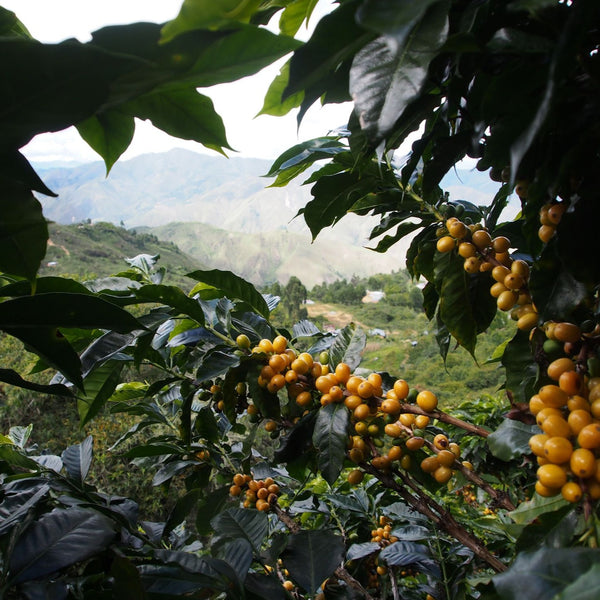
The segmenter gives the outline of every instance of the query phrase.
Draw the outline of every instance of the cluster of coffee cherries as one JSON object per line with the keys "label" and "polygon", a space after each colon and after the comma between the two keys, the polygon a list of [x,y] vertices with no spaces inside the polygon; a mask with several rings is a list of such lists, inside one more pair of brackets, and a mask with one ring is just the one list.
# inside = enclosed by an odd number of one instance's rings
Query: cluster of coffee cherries
{"label": "cluster of coffee cherries", "polygon": [[[455,462],[460,456],[460,447],[455,443],[450,442],[445,434],[437,434],[430,440],[426,440],[424,430],[430,423],[432,415],[409,412],[405,409],[412,403],[423,412],[432,413],[437,409],[438,399],[431,391],[427,390],[409,392],[409,387],[405,380],[401,379],[395,381],[393,386],[380,402],[359,404],[353,410],[352,421],[355,434],[350,437],[348,456],[352,462],[359,464],[369,460],[372,466],[384,472],[388,472],[396,461],[405,471],[412,468],[414,453],[425,449],[430,450],[431,454],[422,459],[419,465],[422,471],[428,473],[439,483],[448,483],[454,472]],[[358,468],[349,472],[348,481],[353,485],[361,483],[364,473]],[[382,438],[382,433],[387,437],[387,443]]]}
{"label": "cluster of coffee cherries", "polygon": [[[553,383],[542,386],[529,402],[529,408],[542,432],[531,437],[529,445],[538,462],[536,492],[543,496],[552,496],[560,494],[569,502],[578,502],[586,495],[592,500],[600,499],[600,378],[586,376],[585,366],[569,356],[562,356],[552,361],[547,368],[547,376]],[[575,324],[562,322],[545,324],[546,335],[552,340],[564,343],[564,347],[577,346],[581,336],[581,329]]]}
{"label": "cluster of coffee cherries", "polygon": [[371,542],[379,544],[382,548],[392,543],[399,541],[398,537],[392,535],[392,522],[390,518],[382,515],[378,520],[378,527],[371,530]]}
{"label": "cluster of coffee cherries", "polygon": [[540,225],[538,232],[538,236],[541,241],[547,244],[555,234],[557,226],[560,222],[565,211],[568,206],[568,202],[553,202],[545,204],[540,210],[539,215],[541,225]]}
{"label": "cluster of coffee cherries", "polygon": [[238,497],[245,493],[245,498],[242,505],[246,508],[251,508],[253,507],[262,512],[268,512],[277,501],[280,491],[279,486],[270,476],[263,480],[255,480],[251,475],[238,473],[233,476],[233,481],[229,491],[230,495],[234,497]]}
{"label": "cluster of coffee cherries", "polygon": [[490,289],[490,293],[496,300],[498,308],[503,311],[511,311],[511,317],[517,321],[517,328],[528,332],[538,324],[538,315],[528,290],[529,266],[525,260],[513,260],[509,254],[510,240],[504,236],[491,237],[487,229],[479,224],[467,225],[456,217],[450,217],[445,224],[447,234],[438,239],[436,247],[439,252],[444,253],[456,250],[464,260],[464,268],[467,273],[490,272],[495,282]]}
{"label": "cluster of coffee cherries", "polygon": [[[353,373],[349,365],[341,361],[331,372],[325,355],[322,363],[306,352],[298,354],[288,347],[286,337],[278,336],[273,340],[263,339],[251,349],[247,336],[237,337],[238,346],[265,361],[260,370],[258,384],[272,393],[285,389],[298,406],[306,410],[334,403],[343,403],[349,411],[353,431],[348,443],[348,458],[358,466],[348,474],[348,482],[354,486],[362,481],[364,472],[360,465],[367,462],[382,472],[389,472],[396,461],[405,470],[412,468],[414,452],[427,451],[428,456],[419,455],[421,470],[429,474],[439,483],[447,483],[458,466],[455,462],[460,456],[460,448],[442,433],[426,440],[425,430],[435,416],[438,404],[438,397],[429,390],[411,390],[404,379],[396,379],[384,394],[381,374],[373,372],[364,376]],[[267,419],[263,427],[273,434],[278,434],[279,422]],[[258,409],[250,403],[247,409],[252,418],[258,417]]]}

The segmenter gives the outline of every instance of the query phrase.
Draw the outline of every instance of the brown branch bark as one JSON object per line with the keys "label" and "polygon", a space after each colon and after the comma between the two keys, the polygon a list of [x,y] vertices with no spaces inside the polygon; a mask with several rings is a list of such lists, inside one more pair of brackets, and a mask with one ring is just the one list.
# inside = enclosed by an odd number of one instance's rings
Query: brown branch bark
{"label": "brown branch bark", "polygon": [[430,412],[426,412],[416,405],[410,404],[401,404],[401,412],[427,416],[432,417],[442,422],[459,427],[464,430],[485,438],[491,433],[483,428],[452,416],[442,411],[437,410]]}
{"label": "brown branch bark", "polygon": [[[361,463],[361,468],[376,477],[387,487],[395,491],[414,509],[425,516],[437,526],[466,546],[477,556],[497,572],[502,572],[507,568],[499,559],[490,552],[476,536],[469,532],[456,521],[449,512],[444,509],[431,498],[423,492],[407,474],[399,472],[394,472],[406,485],[400,485],[394,478],[392,474],[382,472],[367,463]],[[415,493],[411,494],[407,487]]]}

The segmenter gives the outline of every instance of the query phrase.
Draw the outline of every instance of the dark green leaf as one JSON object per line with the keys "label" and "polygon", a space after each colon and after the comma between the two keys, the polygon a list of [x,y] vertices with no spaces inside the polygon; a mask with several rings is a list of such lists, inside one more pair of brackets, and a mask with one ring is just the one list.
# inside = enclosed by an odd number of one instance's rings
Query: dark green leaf
{"label": "dark green leaf", "polygon": [[174,477],[192,466],[199,464],[195,461],[191,460],[175,460],[177,461],[170,462],[165,465],[157,472],[153,478],[152,483],[153,486],[159,486],[169,481]]}
{"label": "dark green leaf", "polygon": [[366,342],[366,335],[362,329],[351,322],[337,334],[329,350],[330,358],[330,364],[336,365],[342,362],[348,363],[352,372],[356,369],[360,363],[361,358]]}
{"label": "dark green leaf", "polygon": [[532,435],[538,431],[537,426],[527,425],[519,421],[509,419],[505,419],[498,428],[498,429],[487,437],[487,442],[492,454],[501,460],[508,461],[523,456],[523,454],[528,454],[530,450],[528,442]]}
{"label": "dark green leaf", "polygon": [[309,41],[303,46],[295,51],[290,63],[290,72],[289,83],[284,93],[284,99],[302,90],[316,86],[319,90],[312,94],[311,103],[323,93],[322,89],[339,68],[342,62],[349,57],[369,39],[373,36],[367,33],[355,22],[355,12],[358,4],[355,0],[342,4],[334,11],[320,19]]}
{"label": "dark green leaf", "polygon": [[350,73],[350,91],[355,103],[355,109],[363,129],[372,143],[376,143],[388,135],[397,121],[410,103],[423,93],[423,87],[426,83],[429,64],[445,41],[448,33],[448,15],[449,3],[439,1],[424,14],[407,35],[403,30],[398,38],[383,36],[370,43],[355,55]]}
{"label": "dark green leaf", "polygon": [[544,548],[534,552],[524,552],[519,554],[509,569],[493,578],[494,585],[502,600],[521,600],[525,598],[553,598],[600,562],[600,550],[583,548]]}
{"label": "dark green leaf", "polygon": [[313,411],[300,419],[288,432],[286,436],[282,438],[280,446],[275,452],[275,460],[280,463],[286,463],[294,460],[306,454],[312,446],[312,437],[317,413]]}
{"label": "dark green leaf", "polygon": [[197,504],[197,511],[195,525],[199,534],[204,535],[208,535],[212,532],[211,523],[212,519],[222,510],[230,498],[229,491],[229,484],[210,493],[210,495],[206,495],[204,489]]}
{"label": "dark green leaf", "polygon": [[168,455],[182,455],[185,453],[183,448],[174,444],[164,443],[150,443],[148,444],[136,445],[123,454],[124,457],[131,458]]}
{"label": "dark green leaf", "polygon": [[322,582],[329,577],[342,562],[344,551],[344,543],[342,538],[330,531],[318,530],[300,531],[290,536],[288,544],[281,556],[284,566],[290,573],[291,578],[310,594],[316,593]]}
{"label": "dark green leaf", "polygon": [[313,434],[313,443],[318,452],[318,460],[319,470],[326,481],[331,485],[336,481],[342,469],[346,451],[349,419],[348,409],[342,404],[331,404],[319,409]]}
{"label": "dark green leaf", "polygon": [[576,531],[576,526],[579,519],[579,516],[572,506],[568,505],[563,507],[558,510],[541,514],[531,523],[524,528],[517,541],[516,548],[517,552],[536,549],[542,546],[557,548],[568,546],[573,538]]}
{"label": "dark green leaf", "polygon": [[253,558],[253,550],[248,540],[239,538],[231,541],[226,544],[224,549],[223,560],[229,564],[237,574],[238,578],[242,581],[244,580],[247,574]]}
{"label": "dark green leaf", "polygon": [[385,34],[395,37],[400,43],[409,34],[411,30],[421,19],[430,6],[440,1],[438,0],[425,0],[416,3],[409,0],[365,0],[357,12],[357,19],[360,24],[379,33]]}
{"label": "dark green leaf", "polygon": [[197,321],[199,324],[204,325],[204,313],[201,306],[198,301],[189,297],[179,288],[174,286],[158,285],[145,285],[135,291],[136,297],[140,300],[148,302],[161,302],[177,310],[181,314],[186,315]]}
{"label": "dark green leaf", "polygon": [[[64,336],[57,328],[49,327],[19,327],[11,328],[5,327],[5,332],[21,340],[27,349],[35,353],[44,360],[46,364],[57,369],[71,382],[80,388],[84,387],[81,372],[81,363],[79,357],[71,345]],[[0,312],[3,305],[0,303]]]}
{"label": "dark green leaf", "polygon": [[362,543],[356,544],[351,545],[347,552],[346,556],[346,560],[348,561],[361,559],[380,551],[381,548],[379,544],[375,542],[366,542]]}
{"label": "dark green leaf", "polygon": [[505,348],[502,358],[502,364],[506,371],[506,389],[513,395],[515,402],[528,402],[533,392],[535,382],[537,377],[538,367],[533,357],[529,340],[529,335],[525,332],[519,330]]}
{"label": "dark green leaf", "polygon": [[0,303],[0,328],[4,329],[8,327],[13,328],[68,327],[112,329],[121,333],[126,333],[143,327],[131,314],[109,302],[89,295],[73,293],[61,293],[57,292],[16,298]]}
{"label": "dark green leaf", "polygon": [[441,576],[440,568],[435,561],[431,559],[425,546],[412,542],[399,541],[391,544],[382,550],[379,555],[379,560],[383,561],[392,566],[408,566],[412,565],[418,570],[437,578]]}
{"label": "dark green leaf", "polygon": [[73,392],[67,387],[61,384],[52,384],[48,385],[40,384],[23,379],[18,373],[11,369],[0,369],[0,381],[15,386],[44,394],[48,394],[62,396],[73,396]]}
{"label": "dark green leaf", "polygon": [[302,213],[314,240],[320,231],[326,227],[333,225],[349,212],[354,204],[367,190],[359,175],[355,173],[344,172],[336,175],[321,177],[311,189],[313,199],[307,203]]}
{"label": "dark green leaf", "polygon": [[107,111],[99,113],[77,124],[78,132],[87,144],[99,154],[104,160],[108,174],[114,164],[131,143],[135,129],[135,123],[133,117],[118,110]]}
{"label": "dark green leaf", "polygon": [[19,538],[10,559],[11,582],[18,583],[45,576],[76,563],[83,561],[106,549],[115,537],[114,526],[107,518],[95,512],[74,507],[66,509],[55,509],[31,525]]}
{"label": "dark green leaf", "polygon": [[[249,75],[256,73],[266,66],[297,48],[301,43],[287,36],[276,35],[265,28],[239,24],[235,29],[230,29],[217,37],[213,42],[204,49],[182,77],[178,85],[186,84],[190,87],[208,87],[213,85],[237,80]],[[208,32],[204,31],[198,33],[205,37]]]}
{"label": "dark green leaf", "polygon": [[596,600],[600,595],[600,562],[591,566],[589,570],[582,574],[572,583],[566,586],[553,600]]}
{"label": "dark green leaf", "polygon": [[36,191],[48,196],[56,197],[57,195],[53,192],[45,185],[26,158],[19,152],[15,150],[0,155],[0,181],[5,179],[10,180],[27,190],[31,190]]}
{"label": "dark green leaf", "polygon": [[256,511],[250,511],[239,508],[231,508],[212,519],[211,524],[215,532],[217,532],[219,537],[228,540],[243,539],[249,542],[254,551],[259,551],[262,543],[268,532],[268,518],[264,512]]}
{"label": "dark green leaf", "polygon": [[219,428],[213,412],[209,407],[202,407],[197,413],[194,424],[194,428],[200,437],[210,442],[217,442],[219,439]]}
{"label": "dark green leaf", "polygon": [[192,89],[177,89],[175,90],[160,90],[140,97],[127,103],[122,109],[131,115],[144,120],[150,120],[154,126],[175,137],[193,140],[207,147],[222,153],[222,148],[230,148],[226,138],[224,125],[219,115],[215,112],[212,100]]}
{"label": "dark green leaf", "polygon": [[124,366],[124,361],[113,359],[101,364],[92,370],[86,377],[84,381],[85,393],[78,395],[77,405],[81,426],[85,425],[99,413],[113,393],[120,380],[122,370]]}
{"label": "dark green leaf", "polygon": [[246,598],[249,600],[263,600],[268,597],[271,600],[287,600],[289,596],[277,578],[273,576],[263,575],[256,573],[249,573],[245,582]]}
{"label": "dark green leaf", "polygon": [[232,353],[227,353],[219,350],[215,350],[206,354],[196,372],[196,378],[201,381],[205,381],[224,374],[230,369],[239,366],[240,362],[240,358]]}
{"label": "dark green leaf", "polygon": [[453,252],[447,253],[436,253],[434,257],[435,273],[435,285],[440,297],[438,309],[439,317],[456,341],[473,355],[475,347],[477,334],[487,328],[493,319],[497,310],[495,301],[489,293],[489,278],[486,274],[470,275],[465,272],[463,267],[464,259]]}
{"label": "dark green leaf", "polygon": [[0,182],[2,189],[0,197],[0,263],[0,271],[13,275],[27,278],[33,282],[41,262],[46,252],[46,244],[48,237],[48,231],[46,222],[42,214],[42,208],[39,202],[25,186],[1,177]]}
{"label": "dark green leaf", "polygon": [[92,461],[93,451],[93,439],[89,435],[82,443],[71,446],[64,450],[61,457],[67,472],[68,476],[82,486],[87,476]]}
{"label": "dark green leaf", "polygon": [[264,317],[268,319],[269,313],[268,307],[263,297],[252,284],[231,272],[215,269],[211,270],[199,270],[188,274],[187,276],[206,285],[221,290],[228,298],[240,300],[248,304]]}

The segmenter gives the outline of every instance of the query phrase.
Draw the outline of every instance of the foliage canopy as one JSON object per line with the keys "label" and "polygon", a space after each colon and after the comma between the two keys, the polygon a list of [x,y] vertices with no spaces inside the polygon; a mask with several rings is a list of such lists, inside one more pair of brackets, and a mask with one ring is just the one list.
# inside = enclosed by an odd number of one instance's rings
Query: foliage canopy
{"label": "foliage canopy", "polygon": [[[15,371],[0,369],[2,382],[75,399],[82,425],[106,408],[140,417],[121,442],[149,432],[126,456],[156,467],[155,486],[183,485],[177,505],[162,523],[140,522],[135,501],[104,494],[85,483],[93,452],[90,438],[54,457],[27,446],[29,428],[14,428],[0,440],[3,479],[0,509],[1,594],[24,597],[255,598],[315,597],[338,598],[583,598],[598,585],[598,450],[600,443],[598,290],[600,276],[594,255],[599,203],[600,5],[594,0],[421,0],[342,0],[303,45],[292,37],[313,12],[316,0],[185,0],[178,18],[163,26],[141,23],[99,30],[88,43],[39,44],[12,13],[0,8],[0,59],[2,63],[0,197],[1,328],[39,356],[38,369],[54,367],[59,373],[49,385],[32,384]],[[269,173],[278,187],[319,163],[307,180],[313,196],[301,212],[314,237],[350,212],[381,217],[370,237],[380,253],[405,236],[413,235],[406,262],[410,275],[424,278],[423,307],[435,324],[441,353],[446,356],[453,340],[471,353],[499,308],[512,311],[519,330],[494,356],[506,369],[507,419],[499,402],[485,398],[452,414],[439,410],[431,395],[385,373],[349,380],[359,365],[365,336],[356,326],[325,334],[306,320],[276,331],[268,317],[278,303],[232,273],[213,270],[191,272],[192,290],[165,285],[154,255],[138,255],[115,277],[86,285],[70,280],[36,276],[49,235],[36,193],[52,194],[18,149],[39,133],[74,125],[110,168],[132,140],[135,117],[221,152],[229,149],[222,121],[198,89],[247,76],[291,52],[291,57],[267,92],[263,112],[280,115],[298,106],[300,119],[314,102],[354,101],[346,129],[295,146],[276,159]],[[448,197],[439,186],[444,174],[468,156],[499,185],[487,207]],[[153,365],[156,380],[119,383],[124,368]],[[522,205],[518,218],[505,223],[502,216],[514,189]],[[318,374],[345,365],[328,387]],[[263,26],[278,14],[281,33],[274,34]],[[534,494],[531,449],[540,457]],[[459,463],[455,441],[474,465]],[[136,318],[125,309],[134,304],[145,308]],[[406,158],[394,152],[413,139]],[[282,358],[284,347],[294,347],[294,357]]]}

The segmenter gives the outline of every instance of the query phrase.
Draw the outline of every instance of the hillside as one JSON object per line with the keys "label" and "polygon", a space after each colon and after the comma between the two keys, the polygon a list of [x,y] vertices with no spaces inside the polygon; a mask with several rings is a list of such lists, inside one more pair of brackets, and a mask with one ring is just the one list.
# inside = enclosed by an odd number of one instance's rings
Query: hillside
{"label": "hillside", "polygon": [[159,241],[156,237],[150,234],[139,234],[108,223],[99,222],[94,224],[62,225],[49,223],[50,239],[45,259],[40,270],[40,275],[74,275],[86,279],[111,275],[128,267],[123,258],[130,258],[142,253],[161,256],[159,264],[167,269],[166,282],[188,288],[193,282],[185,277],[186,273],[206,266],[202,263],[188,256],[172,243]]}
{"label": "hillside", "polygon": [[365,248],[319,236],[311,245],[310,236],[279,230],[249,234],[227,231],[200,223],[171,223],[159,227],[138,229],[151,233],[160,239],[177,240],[177,245],[186,253],[199,261],[208,263],[211,267],[232,271],[259,286],[277,281],[285,284],[292,275],[299,277],[306,287],[310,287],[323,282],[329,283],[339,279],[349,279],[354,275],[363,277],[382,272],[386,273],[405,267],[402,258],[404,246],[399,245],[393,252],[379,254]]}

